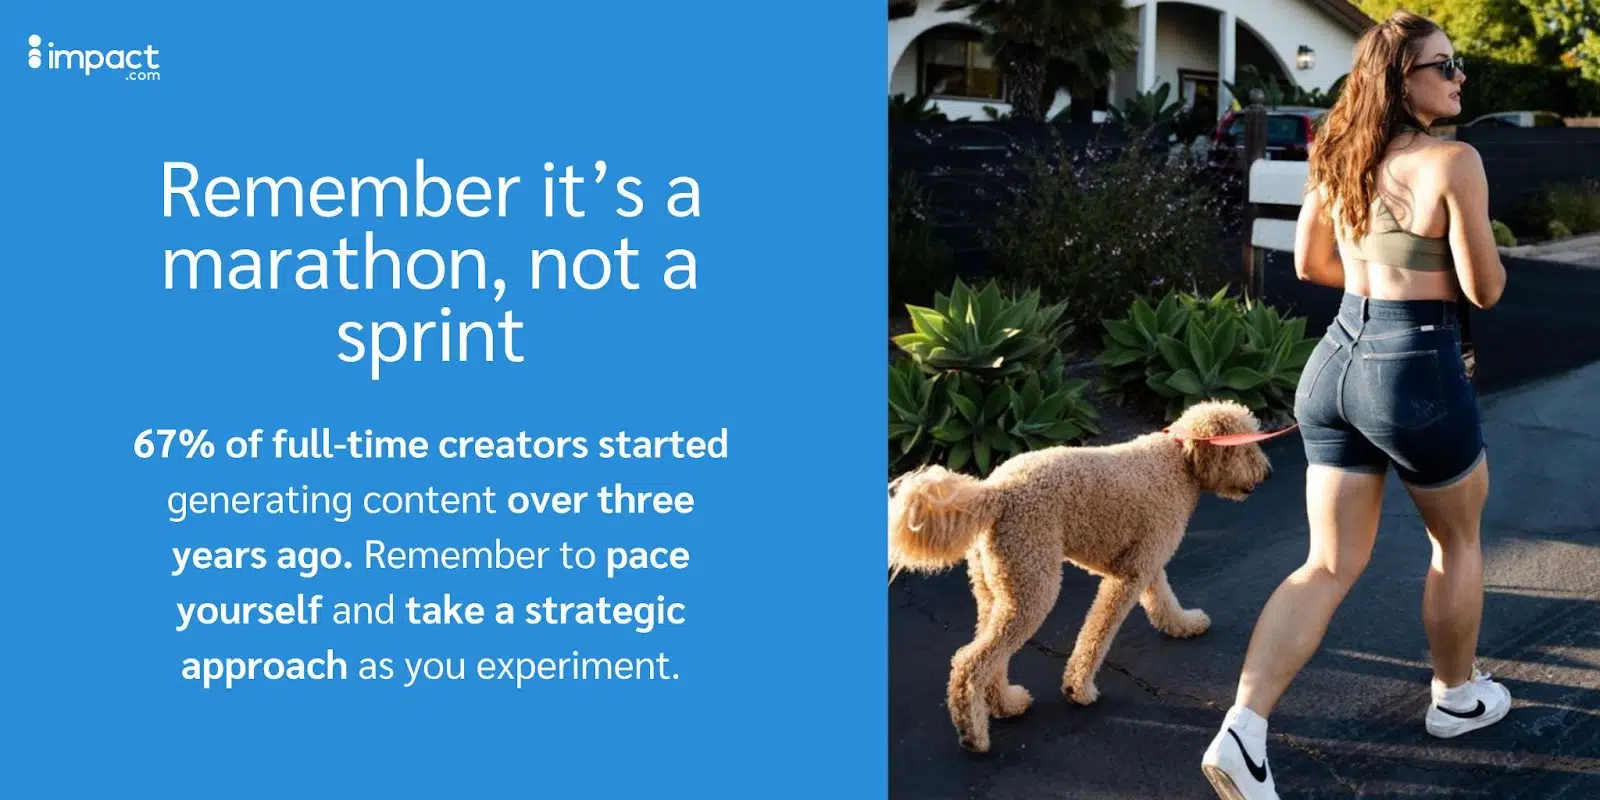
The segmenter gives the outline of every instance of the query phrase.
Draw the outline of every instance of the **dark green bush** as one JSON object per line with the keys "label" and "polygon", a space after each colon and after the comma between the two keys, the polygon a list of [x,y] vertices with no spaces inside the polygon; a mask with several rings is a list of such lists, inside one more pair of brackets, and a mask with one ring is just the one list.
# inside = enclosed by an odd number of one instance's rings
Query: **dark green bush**
{"label": "dark green bush", "polygon": [[1516,235],[1508,225],[1500,220],[1491,220],[1491,227],[1497,247],[1514,247],[1518,245],[1518,241]]}
{"label": "dark green bush", "polygon": [[1127,147],[1103,160],[1093,149],[1080,153],[1065,147],[1054,153],[1036,152],[1011,202],[1005,203],[988,239],[998,277],[1010,283],[1039,289],[1046,301],[1071,300],[1069,319],[1081,330],[1093,329],[1108,309],[1123,308],[1135,297],[1180,288],[1209,293],[1226,282],[1220,270],[1229,201],[1212,186],[1202,164],[1168,163],[1165,145],[1147,148]]}
{"label": "dark green bush", "polygon": [[1600,230],[1600,182],[1591,180],[1547,187],[1528,204],[1525,215],[1533,229],[1548,234],[1553,224],[1559,223],[1572,235],[1579,235]]}
{"label": "dark green bush", "polygon": [[1461,115],[1446,123],[1464,123],[1484,114],[1516,110],[1547,110],[1566,116],[1586,116],[1600,111],[1600,84],[1584,77],[1579,69],[1557,65],[1513,63],[1471,53],[1465,53],[1468,79],[1463,91]]}
{"label": "dark green bush", "polygon": [[905,314],[907,305],[929,305],[937,291],[949,286],[955,275],[953,252],[937,235],[927,216],[926,201],[913,176],[907,175],[893,187],[890,196],[888,239],[889,295],[891,317]]}

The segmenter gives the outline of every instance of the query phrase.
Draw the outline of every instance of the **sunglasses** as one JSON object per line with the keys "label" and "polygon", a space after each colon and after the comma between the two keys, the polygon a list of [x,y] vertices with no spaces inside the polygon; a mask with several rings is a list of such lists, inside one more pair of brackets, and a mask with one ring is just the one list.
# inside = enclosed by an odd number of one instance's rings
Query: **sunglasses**
{"label": "sunglasses", "polygon": [[1454,80],[1458,72],[1464,73],[1465,64],[1461,57],[1457,56],[1446,60],[1417,65],[1411,71],[1429,68],[1437,68],[1446,80]]}

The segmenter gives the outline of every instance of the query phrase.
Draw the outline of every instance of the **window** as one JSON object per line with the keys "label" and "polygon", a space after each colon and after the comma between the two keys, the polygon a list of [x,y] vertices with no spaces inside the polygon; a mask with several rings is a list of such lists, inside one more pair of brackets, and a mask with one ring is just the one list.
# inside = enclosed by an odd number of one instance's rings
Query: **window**
{"label": "window", "polygon": [[1544,112],[1538,112],[1533,115],[1533,127],[1566,127],[1564,120],[1561,116],[1552,113]]}
{"label": "window", "polygon": [[[1267,147],[1280,147],[1305,144],[1305,121],[1303,117],[1295,115],[1273,115],[1269,114],[1266,121]],[[1226,146],[1242,145],[1245,122],[1244,114],[1239,114],[1234,119],[1221,142]]]}
{"label": "window", "polygon": [[1000,69],[981,41],[948,35],[938,36],[929,34],[920,41],[922,93],[937,97],[998,100],[1002,99]]}

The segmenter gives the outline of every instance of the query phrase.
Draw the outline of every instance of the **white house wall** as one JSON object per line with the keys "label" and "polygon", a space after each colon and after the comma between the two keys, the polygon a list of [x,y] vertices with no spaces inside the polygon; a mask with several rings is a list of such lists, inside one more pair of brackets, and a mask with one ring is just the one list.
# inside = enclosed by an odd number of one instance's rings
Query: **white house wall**
{"label": "white house wall", "polygon": [[[1161,52],[1167,45],[1162,36],[1169,6],[1201,6],[1217,11],[1232,11],[1241,25],[1248,28],[1274,52],[1288,77],[1301,87],[1308,89],[1327,89],[1350,69],[1356,40],[1359,36],[1304,0],[1197,0],[1191,3],[1158,3],[1157,32],[1158,86],[1162,79],[1176,83],[1176,66],[1168,66]],[[1183,33],[1187,39],[1210,41],[1212,57],[1208,69],[1216,70],[1219,29],[1214,15],[1210,22]],[[1315,66],[1308,71],[1296,68],[1296,54],[1303,44],[1315,52]],[[1129,0],[1130,7],[1142,7],[1147,0]],[[1194,10],[1185,7],[1180,13]]]}
{"label": "white house wall", "polygon": [[918,81],[914,47],[908,46],[904,57],[900,59],[899,63],[891,63],[891,69],[889,95],[903,94],[909,97],[916,94]]}
{"label": "white house wall", "polygon": [[[1217,11],[1211,9],[1187,4],[1173,4],[1161,3],[1157,20],[1157,75],[1155,86],[1159,87],[1163,82],[1171,85],[1169,101],[1177,101],[1181,94],[1179,69],[1213,72],[1219,72],[1219,38],[1214,32],[1219,30]],[[1119,90],[1136,89],[1138,69],[1136,63],[1130,71],[1135,80],[1125,84],[1118,84]],[[1140,30],[1136,19],[1131,28],[1136,36]]]}
{"label": "white house wall", "polygon": [[[1200,0],[1184,3],[1158,2],[1157,30],[1156,85],[1164,81],[1172,84],[1172,99],[1178,96],[1180,68],[1219,72],[1220,30],[1218,12],[1232,11],[1240,24],[1260,38],[1277,58],[1284,73],[1304,89],[1325,88],[1349,71],[1357,35],[1304,0]],[[917,83],[914,42],[918,36],[940,24],[965,24],[965,12],[938,12],[939,0],[922,0],[914,15],[889,21],[889,93],[915,94]],[[983,120],[982,102],[938,100],[937,105],[952,118],[967,116]],[[1112,103],[1138,84],[1138,61],[1116,74]],[[1315,52],[1315,66],[1308,71],[1296,68],[1296,53],[1303,44]],[[1054,113],[1067,105],[1071,97],[1062,91],[1049,112]],[[1128,24],[1137,38],[1140,24],[1137,11]],[[1130,8],[1140,9],[1148,0],[1128,0]],[[1009,107],[1002,103],[990,103],[1002,111]]]}
{"label": "white house wall", "polygon": [[[921,0],[914,15],[889,21],[888,40],[889,95],[904,94],[909,97],[917,92],[916,53],[914,43],[918,37],[927,31],[944,24],[956,24],[972,28],[965,12],[944,12],[936,10],[942,0]],[[988,118],[982,108],[987,105],[1001,112],[1009,111],[1009,103],[939,99],[932,102],[952,120],[967,117],[980,121]],[[1070,94],[1061,90],[1047,112],[1047,117],[1056,113],[1070,105]]]}

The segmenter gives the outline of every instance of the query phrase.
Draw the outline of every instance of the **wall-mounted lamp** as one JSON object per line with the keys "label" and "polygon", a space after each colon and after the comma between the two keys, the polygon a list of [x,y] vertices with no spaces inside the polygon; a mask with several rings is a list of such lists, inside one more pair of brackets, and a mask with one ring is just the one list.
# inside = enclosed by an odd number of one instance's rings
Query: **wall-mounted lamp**
{"label": "wall-mounted lamp", "polygon": [[1301,45],[1298,49],[1296,59],[1297,68],[1303,70],[1311,69],[1314,65],[1315,61],[1315,54],[1313,50],[1305,45]]}

